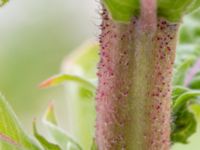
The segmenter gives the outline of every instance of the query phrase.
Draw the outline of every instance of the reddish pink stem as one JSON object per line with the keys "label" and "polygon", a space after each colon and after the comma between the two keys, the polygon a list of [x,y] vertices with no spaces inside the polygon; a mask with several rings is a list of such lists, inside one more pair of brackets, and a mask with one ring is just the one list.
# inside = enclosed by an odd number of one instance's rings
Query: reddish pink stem
{"label": "reddish pink stem", "polygon": [[96,102],[97,117],[96,122],[96,140],[99,150],[170,150],[170,133],[171,111],[170,107],[171,103],[171,85],[173,66],[175,55],[176,44],[177,38],[178,24],[173,24],[161,18],[157,18],[155,8],[156,1],[142,0],[141,17],[136,17],[128,24],[119,23],[112,20],[105,9],[103,10],[102,17],[103,21],[101,26],[102,32],[100,38],[101,51],[100,56],[99,70],[97,74],[99,78],[99,82],[97,91]]}

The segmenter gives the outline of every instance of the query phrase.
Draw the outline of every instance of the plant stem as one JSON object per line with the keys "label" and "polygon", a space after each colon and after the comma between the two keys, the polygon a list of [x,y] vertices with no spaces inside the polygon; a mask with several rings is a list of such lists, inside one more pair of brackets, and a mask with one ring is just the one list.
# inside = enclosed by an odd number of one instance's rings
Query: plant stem
{"label": "plant stem", "polygon": [[177,37],[177,35],[179,24],[171,23],[161,18],[157,18],[155,9],[156,1],[142,0],[141,5],[141,13],[140,17],[136,17],[128,24],[116,22],[112,20],[108,14],[106,9],[103,9],[102,18],[100,42],[101,48],[100,56],[101,58],[98,66],[99,70],[97,74],[99,78],[99,83],[97,91],[96,102],[97,117],[96,122],[96,142],[99,150],[170,150],[170,132],[171,112],[170,108],[171,102],[171,84]]}

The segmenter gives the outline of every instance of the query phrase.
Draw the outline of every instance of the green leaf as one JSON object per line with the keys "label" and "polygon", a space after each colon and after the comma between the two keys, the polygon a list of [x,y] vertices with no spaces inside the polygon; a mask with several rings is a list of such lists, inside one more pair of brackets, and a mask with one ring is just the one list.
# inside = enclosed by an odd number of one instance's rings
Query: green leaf
{"label": "green leaf", "polygon": [[187,59],[181,64],[176,68],[174,76],[173,84],[176,85],[184,85],[185,79],[186,76],[188,71],[192,66],[195,62],[197,58],[196,57],[192,57],[192,56]]}
{"label": "green leaf", "polygon": [[[31,138],[27,135],[21,126],[16,115],[15,114],[12,109],[6,101],[3,96],[0,95],[0,134],[0,139],[11,144],[17,145],[17,146],[22,148],[20,149],[35,150],[42,150],[41,146],[37,143]],[[5,144],[2,144],[0,141],[0,147],[4,150],[4,149],[7,150],[7,148]]]}
{"label": "green leaf", "polygon": [[113,19],[117,21],[124,22],[129,22],[132,18],[134,16],[139,14],[139,0],[122,0],[124,1],[120,0],[104,0],[103,2],[109,11]]}
{"label": "green leaf", "polygon": [[60,75],[52,77],[49,79],[43,82],[43,83],[39,86],[43,88],[48,87],[55,86],[67,81],[71,81],[76,82],[88,89],[92,91],[95,91],[95,87],[96,89],[95,85],[94,85],[89,81],[78,76],[67,74],[63,74],[61,75]]}
{"label": "green leaf", "polygon": [[[184,14],[187,14],[193,11],[198,8],[199,8],[200,4],[199,0],[158,0],[157,3],[158,16],[161,17],[165,18],[170,21],[175,22],[179,22],[182,18]],[[129,22],[133,17],[134,16],[138,16],[140,11],[140,1],[138,0],[103,0],[103,2],[106,7],[109,11],[113,19],[117,21],[124,22]]]}
{"label": "green leaf", "polygon": [[[95,125],[95,100],[94,95],[95,91],[90,91],[82,86],[73,82],[68,84],[68,81],[65,85],[65,91],[67,98],[67,106],[66,108],[68,112],[67,117],[69,123],[67,125],[67,129],[70,130],[70,133],[77,138],[78,142],[81,146],[84,149],[89,150],[91,146],[93,135],[94,137]],[[72,52],[65,60],[62,66],[62,72],[66,73],[67,74],[74,74],[78,76],[82,77],[85,79],[90,79],[91,83],[93,83],[96,87],[97,79],[96,75],[97,69],[97,64],[99,60],[99,54],[98,56],[99,48],[99,44],[90,40],[90,41],[83,44]]]}
{"label": "green leaf", "polygon": [[93,141],[93,142],[90,150],[98,150],[95,140],[94,138]]}
{"label": "green leaf", "polygon": [[54,110],[53,103],[50,103],[46,112],[44,116],[44,120],[49,122],[55,125],[57,125],[57,121],[56,116],[54,112]]}
{"label": "green leaf", "polygon": [[44,148],[46,150],[61,150],[61,148],[57,145],[50,142],[41,135],[38,133],[36,125],[36,121],[34,119],[33,124],[33,129],[34,135],[36,138],[41,144]]}
{"label": "green leaf", "polygon": [[200,75],[196,76],[192,79],[192,80],[189,85],[190,88],[195,89],[200,89]]}
{"label": "green leaf", "polygon": [[187,13],[189,13],[199,8],[200,4],[200,0],[192,0],[192,2],[188,8],[187,11]]}
{"label": "green leaf", "polygon": [[171,140],[173,144],[178,142],[186,144],[188,142],[188,138],[193,134],[196,132],[197,126],[197,122],[195,116],[195,111],[192,112],[190,109],[192,106],[197,104],[198,102],[198,96],[200,96],[200,91],[196,90],[191,90],[191,89],[179,86],[177,86],[173,88],[172,96],[173,104],[173,115],[174,119],[172,125],[172,127]]}
{"label": "green leaf", "polygon": [[10,0],[0,0],[0,6],[2,6]]}
{"label": "green leaf", "polygon": [[8,150],[27,150],[19,146],[4,140],[1,140],[0,138],[0,144],[1,142],[0,146],[0,150],[5,150],[3,149]]}
{"label": "green leaf", "polygon": [[177,142],[185,144],[188,143],[188,138],[196,132],[197,128],[197,122],[194,116],[194,114],[189,111],[188,111],[187,107],[183,106],[181,110],[175,114],[175,119],[172,125],[172,129],[171,140],[172,143],[176,143]]}
{"label": "green leaf", "polygon": [[181,25],[180,34],[180,40],[181,44],[188,44],[199,45],[200,33],[200,25],[199,27],[200,19],[199,21],[200,13],[200,9],[198,9],[198,10],[189,15],[185,17],[184,16],[182,27]]}
{"label": "green leaf", "polygon": [[[187,14],[198,8],[199,8],[200,5],[199,0],[158,0],[158,16],[159,16],[163,17],[172,22],[179,22],[185,14]],[[194,6],[195,4],[195,8]]]}
{"label": "green leaf", "polygon": [[173,84],[176,85],[184,85],[185,83],[186,77],[189,70],[196,62],[200,56],[200,48],[197,44],[193,43],[195,44],[182,44],[178,46],[177,52],[177,56],[174,68]]}
{"label": "green leaf", "polygon": [[189,91],[189,89],[185,87],[181,86],[174,86],[172,92],[172,97],[173,103],[176,101],[179,96]]}
{"label": "green leaf", "polygon": [[188,85],[192,88],[193,85],[194,89],[196,87],[198,87],[198,80],[196,80],[192,81],[192,85],[190,83],[191,81],[191,77],[189,77],[188,71],[192,68],[199,59],[200,57],[200,32],[200,25],[199,27],[200,21],[199,19],[200,15],[200,8],[199,10],[185,17],[183,21],[185,23],[181,26],[180,33],[180,38],[179,36],[180,41],[178,46],[177,48],[177,52],[175,64],[174,70],[175,68],[173,83],[175,85]]}
{"label": "green leaf", "polygon": [[191,105],[191,110],[195,115],[196,118],[199,124],[200,121],[200,101],[199,103]]}
{"label": "green leaf", "polygon": [[52,103],[48,108],[46,113],[45,114],[44,119],[44,123],[47,128],[48,128],[49,132],[57,144],[64,150],[68,150],[69,147],[71,147],[71,150],[82,150],[82,149],[77,142],[76,142],[65,132],[60,128],[57,125],[57,121],[53,121],[51,120],[56,120],[54,111]]}
{"label": "green leaf", "polygon": [[83,77],[87,79],[91,79],[95,78],[96,80],[97,64],[99,61],[99,57],[98,53],[100,48],[98,42],[90,41],[88,41],[76,49],[68,56],[67,57],[62,66],[62,71],[68,74],[74,74]]}
{"label": "green leaf", "polygon": [[188,92],[186,92],[184,93],[177,98],[174,103],[173,108],[174,112],[179,111],[177,110],[181,110],[179,109],[186,104],[188,104],[186,103],[192,99],[194,99],[198,97],[199,95],[200,97],[200,91],[196,90],[192,90]]}
{"label": "green leaf", "polygon": [[24,148],[15,141],[9,137],[1,133],[0,134],[0,147],[1,147],[5,148],[5,146],[7,150],[9,148],[7,147],[12,147],[13,149],[17,148],[21,149],[19,148],[24,149]]}

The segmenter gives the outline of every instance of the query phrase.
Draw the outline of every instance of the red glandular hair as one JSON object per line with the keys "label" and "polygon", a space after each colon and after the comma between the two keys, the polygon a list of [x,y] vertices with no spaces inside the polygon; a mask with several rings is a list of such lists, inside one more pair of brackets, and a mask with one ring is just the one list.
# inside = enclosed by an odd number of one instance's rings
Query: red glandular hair
{"label": "red glandular hair", "polygon": [[176,40],[177,40],[176,36],[178,29],[178,24],[171,23],[161,18],[154,20],[153,24],[156,24],[151,28],[145,21],[138,17],[134,17],[130,23],[126,24],[113,21],[105,9],[103,9],[102,14],[101,34],[99,40],[101,48],[100,53],[100,61],[98,65],[98,74],[99,82],[97,90],[96,101],[97,118],[96,119],[96,141],[99,150],[169,150],[170,144],[170,132],[171,112],[170,108],[171,100],[171,85],[173,66],[175,56]]}

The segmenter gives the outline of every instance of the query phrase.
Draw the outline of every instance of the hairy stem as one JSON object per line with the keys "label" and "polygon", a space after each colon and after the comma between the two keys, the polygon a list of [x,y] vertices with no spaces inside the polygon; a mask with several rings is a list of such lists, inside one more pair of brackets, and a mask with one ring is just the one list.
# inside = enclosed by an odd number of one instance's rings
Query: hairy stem
{"label": "hairy stem", "polygon": [[170,108],[171,102],[171,85],[173,66],[174,62],[178,28],[180,25],[171,23],[161,18],[156,18],[155,1],[147,0],[142,0],[141,13],[140,17],[135,17],[129,24],[125,24],[113,21],[109,16],[105,8],[103,9],[102,16],[102,20],[101,28],[102,32],[100,38],[101,48],[100,55],[101,59],[98,66],[99,70],[97,74],[99,78],[99,83],[97,91],[96,102],[97,117],[96,122],[96,141],[99,150],[169,150],[170,146],[170,132],[171,112]]}

